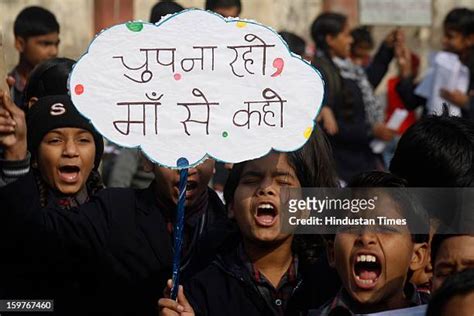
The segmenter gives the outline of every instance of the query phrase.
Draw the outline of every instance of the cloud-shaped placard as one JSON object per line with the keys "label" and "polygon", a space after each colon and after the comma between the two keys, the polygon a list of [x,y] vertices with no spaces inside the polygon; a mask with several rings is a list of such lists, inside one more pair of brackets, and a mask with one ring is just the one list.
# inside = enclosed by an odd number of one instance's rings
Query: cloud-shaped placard
{"label": "cloud-shaped placard", "polygon": [[234,163],[263,156],[273,148],[279,151],[292,151],[301,147],[310,135],[323,98],[323,82],[317,70],[297,56],[291,54],[285,42],[273,30],[251,21],[227,20],[218,15],[200,10],[187,10],[166,18],[156,25],[139,22],[132,22],[114,26],[100,33],[92,42],[86,54],[82,56],[74,68],[69,80],[69,87],[73,102],[80,112],[91,120],[100,133],[115,143],[129,147],[140,146],[147,156],[156,162],[169,167],[177,167],[177,159],[185,157],[192,166],[198,163],[207,155],[222,161]]}

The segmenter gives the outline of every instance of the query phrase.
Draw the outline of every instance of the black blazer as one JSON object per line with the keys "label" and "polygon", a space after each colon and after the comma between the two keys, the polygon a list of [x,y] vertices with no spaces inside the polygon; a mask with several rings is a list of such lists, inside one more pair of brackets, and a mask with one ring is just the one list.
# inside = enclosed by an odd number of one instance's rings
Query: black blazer
{"label": "black blazer", "polygon": [[[39,277],[56,284],[65,278],[64,270],[80,275],[84,286],[81,297],[71,297],[59,290],[49,295],[54,295],[56,299],[57,314],[70,315],[78,309],[87,314],[142,315],[154,315],[157,300],[161,296],[167,279],[170,278],[173,253],[172,243],[162,211],[157,208],[152,188],[141,190],[125,189],[119,188],[102,190],[87,203],[69,211],[51,208],[39,209],[39,196],[31,173],[0,189],[1,210],[0,215],[0,227],[9,239],[0,241],[4,248],[14,249],[10,257],[20,256],[30,262],[32,267],[47,275]],[[223,227],[229,225],[223,205],[216,193],[209,189],[209,201],[203,230],[198,240],[205,237],[213,227],[219,227],[221,234],[215,236],[213,243],[197,243],[192,257],[183,274],[184,281],[188,276],[187,271],[196,272],[212,261],[215,251],[209,247],[220,247],[219,238],[225,239]],[[15,289],[11,289],[10,293],[15,293]]]}

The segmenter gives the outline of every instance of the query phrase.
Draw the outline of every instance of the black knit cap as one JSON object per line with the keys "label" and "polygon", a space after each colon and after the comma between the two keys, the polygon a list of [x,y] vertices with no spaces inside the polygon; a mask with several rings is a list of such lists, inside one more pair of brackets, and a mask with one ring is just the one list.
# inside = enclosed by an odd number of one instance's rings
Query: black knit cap
{"label": "black knit cap", "polygon": [[27,132],[28,148],[33,158],[35,158],[41,142],[44,136],[50,131],[54,129],[67,127],[80,128],[89,131],[93,136],[96,149],[95,154],[94,169],[98,168],[104,150],[103,137],[97,132],[89,121],[79,113],[73,104],[69,95],[52,95],[40,98],[29,110],[27,116]]}

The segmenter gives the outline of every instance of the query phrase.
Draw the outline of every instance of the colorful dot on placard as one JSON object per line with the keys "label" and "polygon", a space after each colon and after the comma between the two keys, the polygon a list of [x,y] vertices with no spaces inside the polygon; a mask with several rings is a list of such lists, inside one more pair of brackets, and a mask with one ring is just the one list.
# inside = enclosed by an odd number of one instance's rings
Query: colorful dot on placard
{"label": "colorful dot on placard", "polygon": [[304,136],[307,140],[311,135],[313,129],[311,128],[313,127],[308,127],[304,132]]}
{"label": "colorful dot on placard", "polygon": [[181,74],[177,73],[175,73],[173,77],[174,77],[174,79],[178,81],[181,80],[182,76]]}
{"label": "colorful dot on placard", "polygon": [[238,28],[242,28],[246,27],[247,23],[243,21],[240,21],[236,23],[236,25]]}
{"label": "colorful dot on placard", "polygon": [[81,95],[84,91],[84,86],[81,84],[77,84],[74,89],[74,90],[76,94],[77,95]]}
{"label": "colorful dot on placard", "polygon": [[226,131],[225,130],[222,134],[222,135],[224,138],[228,137],[228,132]]}
{"label": "colorful dot on placard", "polygon": [[140,32],[143,28],[143,23],[141,22],[128,22],[127,24],[126,22],[126,27],[131,31],[136,32]]}

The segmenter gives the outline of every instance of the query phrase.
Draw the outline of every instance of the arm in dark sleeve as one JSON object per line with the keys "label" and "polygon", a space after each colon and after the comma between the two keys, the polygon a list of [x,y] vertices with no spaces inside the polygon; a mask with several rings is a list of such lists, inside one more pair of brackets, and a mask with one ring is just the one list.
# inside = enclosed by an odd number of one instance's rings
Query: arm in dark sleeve
{"label": "arm in dark sleeve", "polygon": [[7,184],[15,181],[19,178],[25,175],[29,172],[30,168],[30,163],[31,155],[28,151],[27,156],[24,160],[18,160],[14,161],[10,160],[0,159],[0,187],[6,186]]}
{"label": "arm in dark sleeve", "polygon": [[102,253],[108,239],[109,224],[111,220],[109,195],[103,190],[98,197],[77,208],[65,211],[60,209],[48,208],[40,209],[39,194],[33,174],[31,172],[22,177],[0,189],[0,198],[2,205],[0,212],[0,221],[9,227],[9,231],[17,232],[13,239],[22,240],[22,244],[29,245],[28,249],[32,251],[45,252],[60,256],[63,251],[69,252],[71,248],[86,250],[91,254]]}
{"label": "arm in dark sleeve", "polygon": [[426,103],[426,99],[415,94],[414,92],[416,87],[412,77],[407,78],[401,78],[399,82],[396,87],[396,90],[403,102],[405,106],[408,110],[413,110],[420,106],[424,106]]}
{"label": "arm in dark sleeve", "polygon": [[183,288],[186,297],[188,301],[192,307],[196,316],[203,316],[208,315],[206,306],[210,303],[206,288],[197,278],[193,278],[185,283]]}
{"label": "arm in dark sleeve", "polygon": [[465,108],[463,109],[461,109],[463,117],[471,120],[474,121],[474,96],[470,94],[469,99],[469,100]]}
{"label": "arm in dark sleeve", "polygon": [[394,54],[393,48],[388,47],[384,42],[380,47],[369,66],[367,67],[366,72],[368,79],[370,83],[374,89],[378,86],[387,72],[390,63],[393,58]]}
{"label": "arm in dark sleeve", "polygon": [[367,132],[371,130],[370,129],[365,122],[349,122],[345,120],[338,119],[337,121],[339,129],[338,133],[332,137],[338,140],[338,142],[347,144],[349,146],[365,145],[369,142],[372,134]]}

